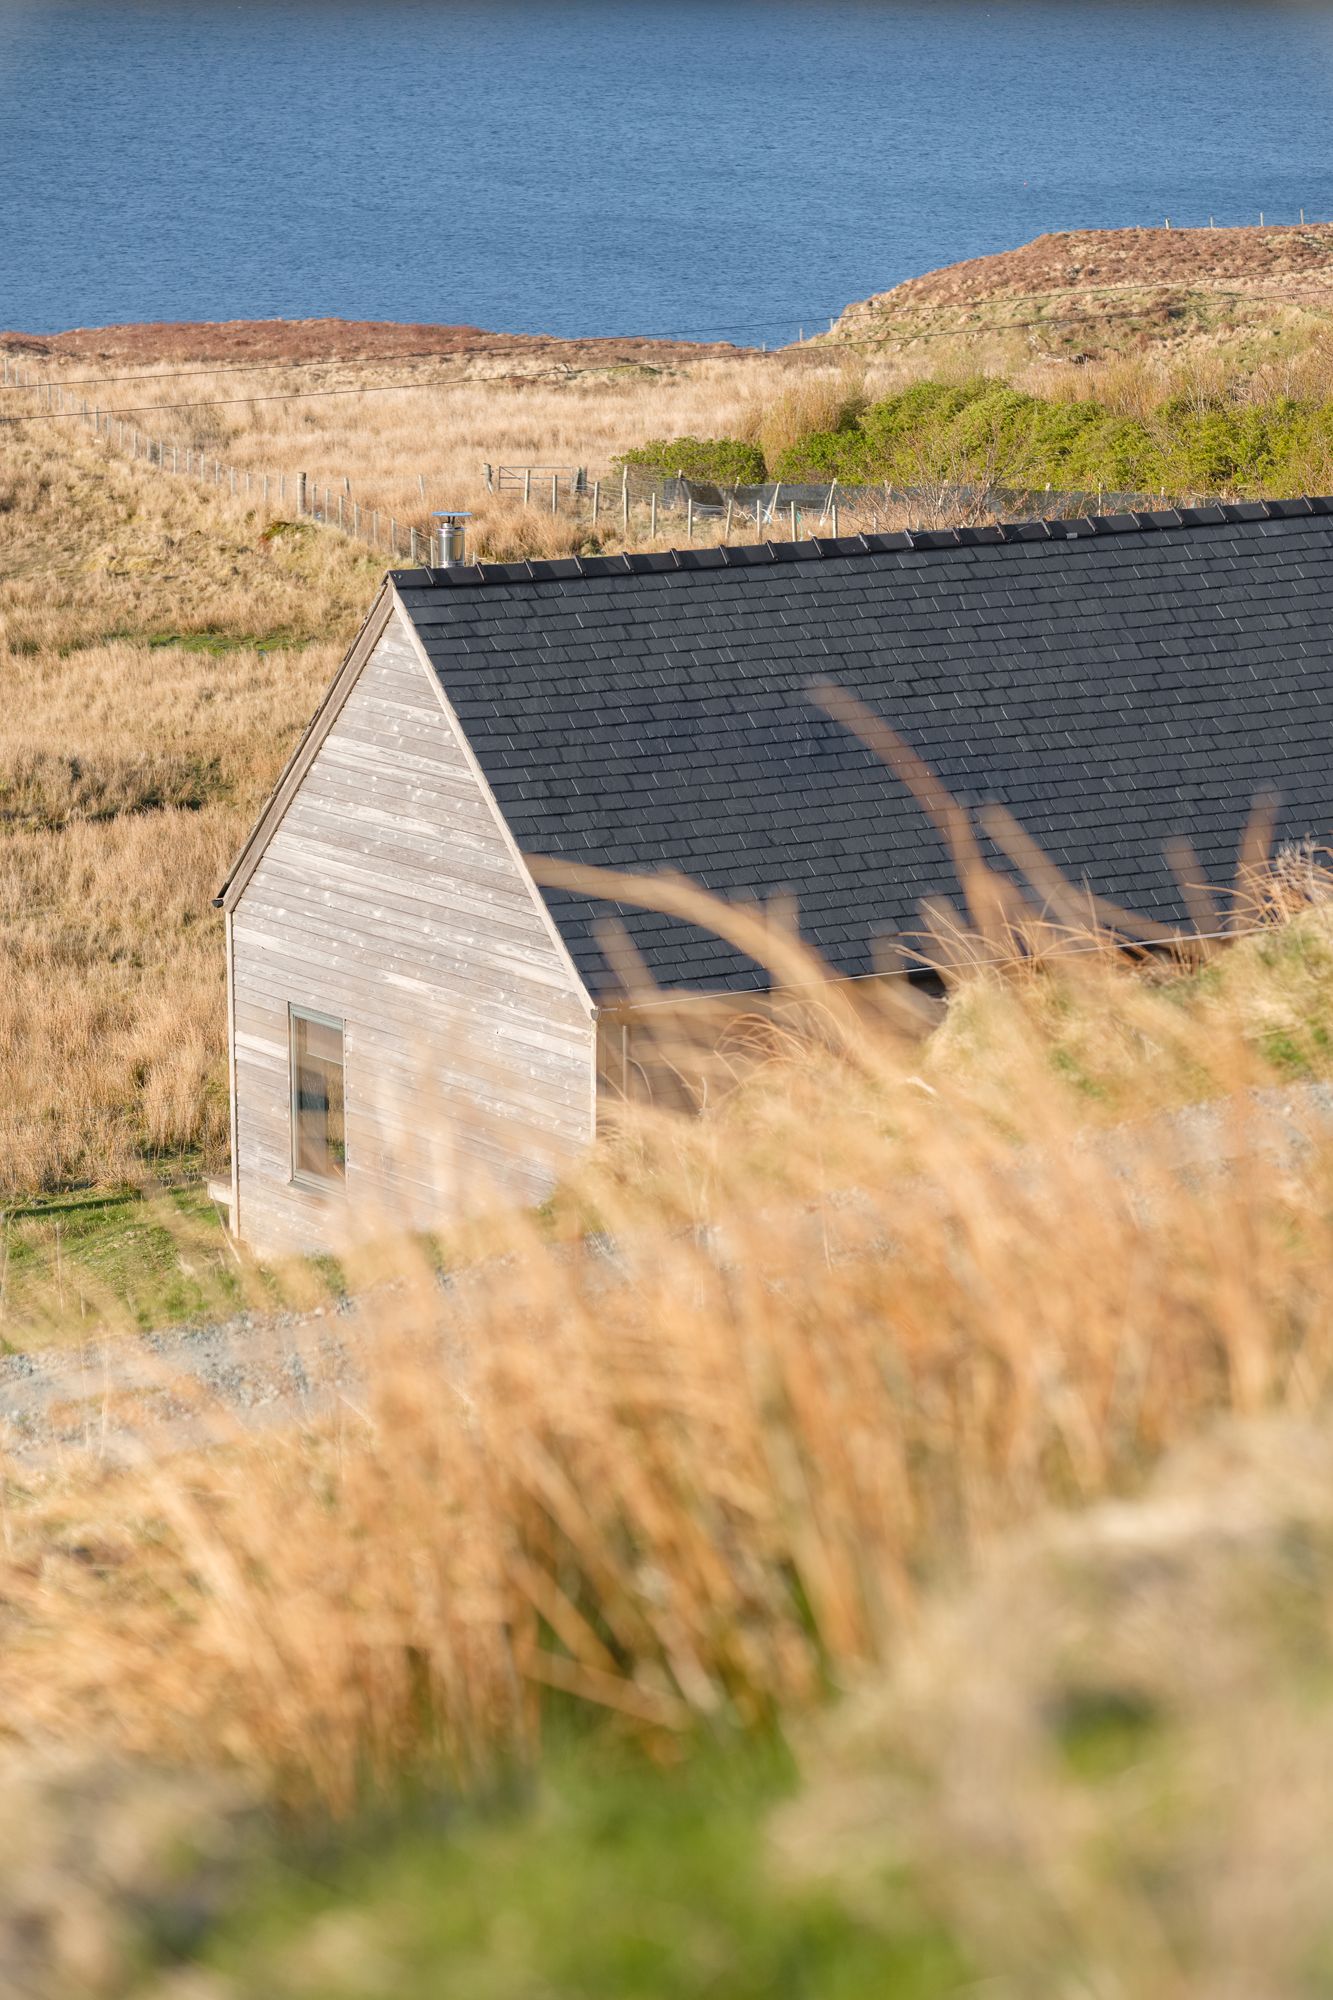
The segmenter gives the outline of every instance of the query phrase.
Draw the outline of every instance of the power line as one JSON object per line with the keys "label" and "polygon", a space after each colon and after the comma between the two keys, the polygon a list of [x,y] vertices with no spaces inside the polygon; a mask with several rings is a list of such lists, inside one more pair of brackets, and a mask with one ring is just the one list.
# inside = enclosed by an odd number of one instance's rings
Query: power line
{"label": "power line", "polygon": [[[188,402],[108,407],[100,413],[106,416],[120,418],[128,415],[240,406],[263,402],[302,400],[325,397],[354,395],[363,396],[380,393],[452,386],[444,383],[425,383],[413,381],[393,384],[376,384],[218,399],[200,399]],[[0,426],[67,420],[85,421],[90,413],[80,408],[34,412],[0,418]]]}
{"label": "power line", "polygon": [[[324,358],[301,361],[286,360],[246,363],[218,363],[211,366],[176,370],[154,370],[149,362],[141,369],[127,374],[93,377],[45,377],[39,382],[0,384],[0,388],[15,391],[44,389],[48,380],[58,388],[93,387],[130,382],[158,382],[235,373],[274,373],[291,369],[336,367],[340,368],[388,366],[392,363],[451,359],[456,357],[443,353],[433,354],[398,354],[375,357]],[[34,358],[49,365],[60,360],[60,356],[45,355]]]}

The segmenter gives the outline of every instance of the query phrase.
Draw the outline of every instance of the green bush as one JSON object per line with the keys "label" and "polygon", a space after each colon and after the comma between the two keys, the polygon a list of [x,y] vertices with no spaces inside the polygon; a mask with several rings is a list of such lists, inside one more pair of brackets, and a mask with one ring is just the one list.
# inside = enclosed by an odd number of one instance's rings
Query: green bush
{"label": "green bush", "polygon": [[940,479],[1020,490],[1095,491],[1243,496],[1321,491],[1333,484],[1333,405],[1280,400],[1266,405],[1203,405],[1185,398],[1164,404],[1147,420],[1121,415],[1092,400],[1043,400],[995,379],[979,378],[961,385],[923,382],[871,406],[839,429],[814,430],[785,447],[766,467],[771,479],[909,485]]}
{"label": "green bush", "polygon": [[687,437],[652,440],[623,454],[617,464],[645,468],[663,479],[682,475],[688,479],[725,486],[762,483],[767,477],[763,455],[759,447],[729,438],[703,439]]}

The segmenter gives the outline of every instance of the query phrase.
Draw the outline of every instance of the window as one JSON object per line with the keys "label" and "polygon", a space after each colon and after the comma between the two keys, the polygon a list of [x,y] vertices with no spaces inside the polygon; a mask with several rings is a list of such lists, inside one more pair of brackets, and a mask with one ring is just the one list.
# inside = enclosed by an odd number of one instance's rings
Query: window
{"label": "window", "polygon": [[343,1181],[346,1164],[343,1024],[339,1021],[291,1007],[290,1026],[293,1178],[324,1183]]}

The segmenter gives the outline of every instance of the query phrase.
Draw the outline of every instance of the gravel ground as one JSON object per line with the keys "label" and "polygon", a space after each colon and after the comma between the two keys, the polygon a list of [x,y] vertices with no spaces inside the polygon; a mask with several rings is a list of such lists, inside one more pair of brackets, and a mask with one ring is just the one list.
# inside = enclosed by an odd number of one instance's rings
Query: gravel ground
{"label": "gravel ground", "polygon": [[161,1451],[205,1442],[235,1417],[252,1429],[328,1410],[341,1396],[353,1403],[359,1309],[350,1303],[303,1313],[243,1314],[218,1326],[172,1328],[136,1339],[123,1336],[82,1345],[18,1353],[0,1358],[0,1453],[29,1461],[77,1448],[128,1461],[149,1447]]}

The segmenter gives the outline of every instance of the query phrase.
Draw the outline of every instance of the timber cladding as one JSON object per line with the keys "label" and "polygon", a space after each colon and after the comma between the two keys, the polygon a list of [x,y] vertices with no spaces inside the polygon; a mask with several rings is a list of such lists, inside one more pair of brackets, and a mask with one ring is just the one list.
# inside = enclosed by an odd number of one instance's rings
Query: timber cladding
{"label": "timber cladding", "polygon": [[[535,1201],[592,1131],[593,1012],[447,710],[441,689],[399,613],[391,614],[359,667],[237,895],[231,911],[232,1042],[234,1067],[235,1228],[255,1245],[326,1250],[379,1226],[439,1228],[457,1204],[486,1190]],[[346,1180],[323,1188],[303,1183],[292,1156],[291,1008],[344,1024]]]}

